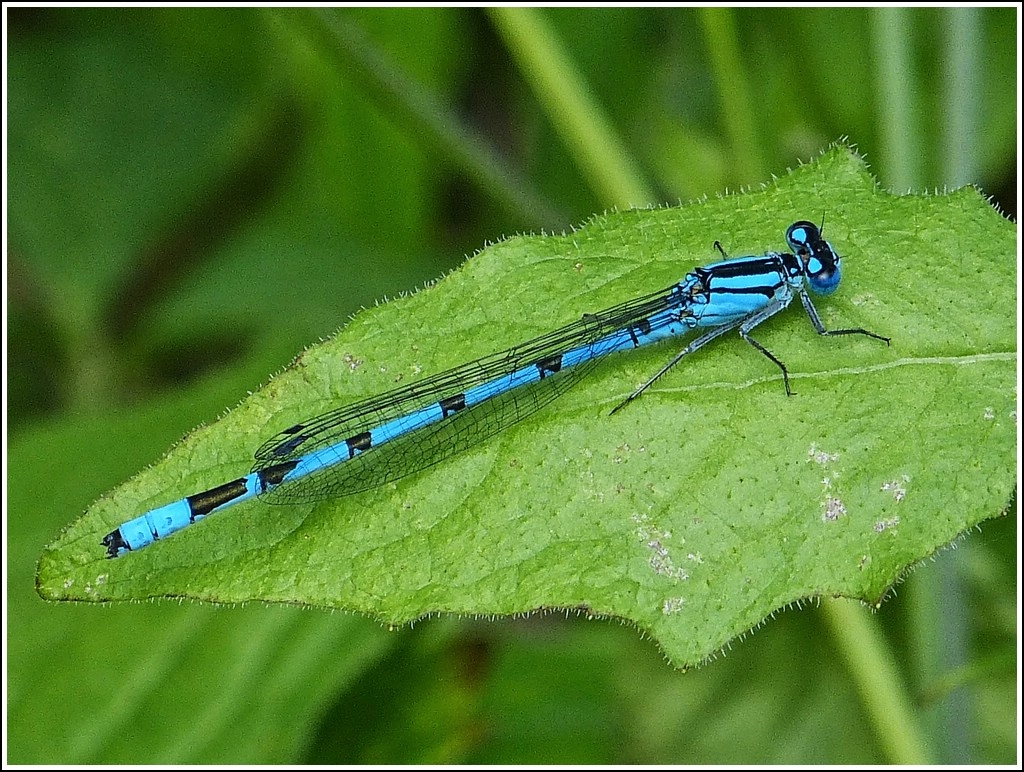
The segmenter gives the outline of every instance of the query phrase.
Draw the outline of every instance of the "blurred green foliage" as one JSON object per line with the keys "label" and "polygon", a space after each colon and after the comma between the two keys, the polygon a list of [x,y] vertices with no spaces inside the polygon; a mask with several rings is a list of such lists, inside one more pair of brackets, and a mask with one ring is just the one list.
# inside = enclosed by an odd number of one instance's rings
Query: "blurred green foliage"
{"label": "blurred green foliage", "polygon": [[[563,230],[619,201],[597,185],[602,163],[635,169],[658,203],[682,201],[760,183],[845,136],[863,152],[882,183],[898,191],[977,183],[1011,213],[1016,210],[1016,9],[545,9],[536,15],[612,130],[620,157],[600,157],[551,112],[581,94],[537,96],[559,64],[537,36],[512,44],[531,19],[472,9],[5,9],[8,37],[7,439],[8,443],[8,760],[12,763],[534,762],[617,763],[880,763],[891,761],[857,703],[864,698],[833,649],[829,616],[787,612],[715,663],[691,674],[674,673],[630,627],[551,615],[508,621],[435,620],[389,633],[370,620],[280,608],[205,609],[164,604],[110,608],[49,607],[32,590],[33,565],[42,547],[98,495],[154,459],[184,432],[232,404],[307,344],[339,328],[356,309],[435,279],[487,242],[519,231]],[[914,694],[933,762],[1013,763],[1015,750],[1016,519],[1007,516],[913,576],[875,618]],[[290,693],[288,674],[301,669],[324,673],[317,694]],[[195,658],[224,662],[223,683],[195,683]],[[195,716],[195,733],[173,733],[161,716]],[[287,727],[274,720],[273,700],[295,707]],[[267,689],[253,692],[245,666],[266,672]]]}

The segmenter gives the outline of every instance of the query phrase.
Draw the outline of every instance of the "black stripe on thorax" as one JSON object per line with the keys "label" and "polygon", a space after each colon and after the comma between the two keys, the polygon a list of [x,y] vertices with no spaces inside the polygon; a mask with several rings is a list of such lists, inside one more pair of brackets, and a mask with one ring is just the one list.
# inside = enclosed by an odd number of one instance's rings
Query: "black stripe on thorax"
{"label": "black stripe on thorax", "polygon": [[[773,255],[747,259],[741,262],[732,262],[719,264],[703,269],[702,279],[708,295],[762,295],[770,299],[786,280],[779,277],[787,275],[787,267],[781,255]],[[756,282],[750,286],[737,286],[727,283],[733,279],[747,279]],[[771,278],[771,282],[756,283],[759,277]]]}
{"label": "black stripe on thorax", "polygon": [[749,287],[711,287],[709,294],[714,295],[763,295],[770,298],[775,294],[775,291],[785,282],[777,282],[771,285],[761,285]]}
{"label": "black stripe on thorax", "polygon": [[768,255],[742,259],[736,259],[706,267],[701,270],[713,276],[731,277],[749,275],[766,274],[778,272],[784,263],[780,255],[766,256]]}

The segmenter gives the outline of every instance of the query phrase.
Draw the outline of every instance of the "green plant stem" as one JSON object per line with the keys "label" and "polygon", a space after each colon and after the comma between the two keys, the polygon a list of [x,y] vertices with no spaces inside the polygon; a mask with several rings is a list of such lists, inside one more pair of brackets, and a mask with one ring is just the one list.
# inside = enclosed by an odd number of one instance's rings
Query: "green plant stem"
{"label": "green plant stem", "polygon": [[[917,116],[922,97],[916,86],[921,81],[912,64],[914,17],[907,9],[879,8],[871,12],[878,98],[877,107],[882,169],[888,169],[886,182],[900,192],[925,188],[924,164],[925,150]],[[917,683],[928,686],[950,669],[964,666],[968,659],[967,608],[956,565],[958,553],[943,555],[933,571],[916,573],[905,585],[905,594],[910,598],[909,627]],[[957,187],[971,181],[976,171],[976,94],[981,93],[976,74],[981,70],[977,52],[981,47],[976,17],[970,9],[948,9],[943,16],[949,61],[945,73],[942,113],[948,122],[941,148],[941,173],[944,184]],[[957,688],[929,712],[927,722],[939,748],[938,755],[943,763],[970,763],[970,739],[967,729],[971,712],[968,691]]]}
{"label": "green plant stem", "polygon": [[871,10],[870,17],[872,26],[877,99],[875,111],[881,158],[880,168],[888,170],[888,179],[882,181],[902,193],[913,189],[920,179],[921,146],[914,138],[920,136],[915,121],[917,98],[911,64],[910,39],[910,10],[885,7]]}
{"label": "green plant stem", "polygon": [[541,11],[524,7],[491,7],[488,12],[498,32],[534,90],[535,94],[596,194],[607,204],[625,208],[653,203],[657,199],[645,181],[588,87]]}
{"label": "green plant stem", "polygon": [[337,9],[310,9],[268,10],[271,19],[287,28],[301,28],[301,33],[315,40],[324,52],[346,70],[385,110],[388,115],[410,127],[412,136],[420,137],[424,143],[436,149],[478,184],[481,189],[494,197],[510,210],[539,227],[563,227],[567,218],[513,169],[501,160],[499,155],[484,138],[460,122],[450,110],[387,57],[345,13]]}
{"label": "green plant stem", "polygon": [[843,599],[826,599],[822,605],[823,616],[841,650],[853,679],[858,688],[870,722],[890,763],[917,766],[929,763],[930,755],[927,744],[915,719],[915,710],[893,656],[870,616],[854,601]]}
{"label": "green plant stem", "polygon": [[699,8],[699,17],[707,43],[711,68],[714,75],[720,102],[722,119],[730,150],[734,174],[739,182],[749,184],[765,178],[764,165],[751,107],[753,103],[741,59],[734,10],[727,8]]}
{"label": "green plant stem", "polygon": [[950,8],[945,11],[944,20],[948,61],[944,75],[945,79],[943,106],[947,113],[948,122],[943,140],[942,174],[945,184],[955,187],[976,182],[980,127],[978,117],[983,114],[979,104],[979,96],[983,90],[981,53],[983,49],[981,29],[981,12],[975,8]]}

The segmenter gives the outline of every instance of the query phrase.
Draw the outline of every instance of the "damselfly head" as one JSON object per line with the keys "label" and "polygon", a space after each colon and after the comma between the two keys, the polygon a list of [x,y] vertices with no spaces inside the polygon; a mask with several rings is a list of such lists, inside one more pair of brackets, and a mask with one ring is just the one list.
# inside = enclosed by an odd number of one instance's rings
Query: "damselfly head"
{"label": "damselfly head", "polygon": [[819,294],[826,295],[835,291],[840,283],[841,275],[840,258],[829,243],[822,237],[820,229],[814,224],[807,221],[800,221],[791,225],[786,233],[787,242],[799,260],[812,290]]}

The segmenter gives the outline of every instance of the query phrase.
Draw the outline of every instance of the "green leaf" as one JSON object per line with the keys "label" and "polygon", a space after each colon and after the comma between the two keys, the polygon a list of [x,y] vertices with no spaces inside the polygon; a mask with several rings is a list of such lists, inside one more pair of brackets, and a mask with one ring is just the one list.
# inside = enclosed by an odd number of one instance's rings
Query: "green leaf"
{"label": "green leaf", "polygon": [[[879,191],[860,158],[841,146],[761,190],[677,208],[600,215],[570,235],[517,237],[490,247],[430,289],[362,313],[336,337],[303,353],[295,363],[213,425],[196,430],[157,463],[97,502],[40,557],[36,587],[44,598],[101,601],[173,596],[224,602],[262,600],[342,608],[398,624],[433,614],[507,615],[554,607],[629,620],[656,638],[675,666],[696,665],[779,609],[807,598],[836,595],[878,603],[906,570],[1004,508],[1011,497],[1016,444],[1014,229],[971,187],[945,195],[895,196]],[[143,511],[243,475],[259,442],[301,419],[525,340],[591,312],[676,282],[694,266],[714,261],[716,238],[735,256],[780,248],[789,222],[823,217],[826,236],[844,257],[844,283],[835,295],[816,302],[827,327],[864,327],[892,338],[891,347],[861,336],[828,339],[816,336],[798,304],[758,328],[758,339],[788,365],[796,395],[787,399],[777,367],[731,334],[674,368],[638,401],[611,417],[607,412],[679,350],[672,342],[607,359],[586,380],[540,413],[461,455],[397,484],[314,506],[270,507],[258,501],[240,505],[137,553],[107,561],[98,542],[104,534]]]}

